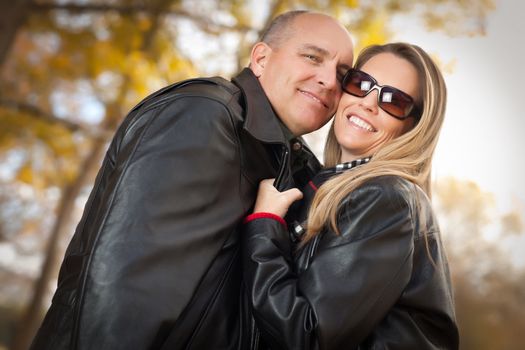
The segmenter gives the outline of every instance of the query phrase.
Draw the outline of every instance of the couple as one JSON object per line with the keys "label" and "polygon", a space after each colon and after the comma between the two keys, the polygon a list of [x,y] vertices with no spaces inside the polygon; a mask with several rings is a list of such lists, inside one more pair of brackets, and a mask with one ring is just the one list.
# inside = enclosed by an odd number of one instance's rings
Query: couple
{"label": "couple", "polygon": [[[365,49],[352,69],[353,49],[349,33],[330,16],[296,10],[277,17],[252,50],[250,65],[230,82],[220,78],[194,79],[171,85],[145,99],[129,113],[111,143],[80,222],[65,255],[52,305],[32,345],[32,349],[457,349],[458,341],[448,269],[436,222],[428,198],[431,160],[444,115],[446,92],[441,74],[426,53],[414,45],[392,44]],[[325,150],[326,165],[323,169],[299,137],[322,126],[335,114]]]}

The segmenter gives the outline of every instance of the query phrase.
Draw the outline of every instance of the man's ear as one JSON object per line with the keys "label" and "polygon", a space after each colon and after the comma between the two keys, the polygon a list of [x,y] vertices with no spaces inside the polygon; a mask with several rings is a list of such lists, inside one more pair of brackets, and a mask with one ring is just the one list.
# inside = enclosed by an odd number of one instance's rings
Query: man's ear
{"label": "man's ear", "polygon": [[272,50],[266,43],[262,42],[257,42],[253,47],[251,53],[250,60],[251,64],[251,68],[254,73],[256,77],[260,77],[264,70],[266,63],[272,52]]}

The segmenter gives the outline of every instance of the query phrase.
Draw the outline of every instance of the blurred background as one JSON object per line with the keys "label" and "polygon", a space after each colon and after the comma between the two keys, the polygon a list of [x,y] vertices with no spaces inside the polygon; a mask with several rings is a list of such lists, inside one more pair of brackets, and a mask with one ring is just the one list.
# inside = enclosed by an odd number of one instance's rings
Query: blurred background
{"label": "blurred background", "polygon": [[[366,45],[391,41],[407,41],[422,46],[438,61],[445,75],[449,93],[447,117],[434,164],[434,202],[447,246],[454,286],[462,349],[524,349],[525,311],[525,187],[520,183],[525,176],[522,158],[524,123],[517,103],[524,97],[520,89],[525,80],[523,32],[524,2],[508,0],[376,0],[150,0],[2,0],[0,7],[0,349],[26,350],[47,308],[56,285],[59,264],[81,214],[106,148],[117,126],[129,110],[144,97],[167,84],[191,77],[218,75],[230,77],[246,65],[250,49],[269,20],[284,11],[294,9],[318,10],[337,17],[350,31],[356,44],[356,53]],[[317,154],[321,154],[326,128],[306,136]]]}

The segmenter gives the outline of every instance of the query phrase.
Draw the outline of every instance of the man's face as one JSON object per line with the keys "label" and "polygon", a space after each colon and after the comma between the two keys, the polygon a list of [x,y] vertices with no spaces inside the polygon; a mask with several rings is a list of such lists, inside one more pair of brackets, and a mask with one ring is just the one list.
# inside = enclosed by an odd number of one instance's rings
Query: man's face
{"label": "man's face", "polygon": [[293,26],[291,33],[278,47],[271,48],[262,42],[259,48],[255,47],[252,53],[252,69],[258,78],[276,113],[293,134],[297,136],[311,132],[320,128],[334,115],[341,95],[340,79],[353,64],[353,46],[348,32],[333,19],[327,16],[318,14],[304,14],[295,18],[291,25]]}

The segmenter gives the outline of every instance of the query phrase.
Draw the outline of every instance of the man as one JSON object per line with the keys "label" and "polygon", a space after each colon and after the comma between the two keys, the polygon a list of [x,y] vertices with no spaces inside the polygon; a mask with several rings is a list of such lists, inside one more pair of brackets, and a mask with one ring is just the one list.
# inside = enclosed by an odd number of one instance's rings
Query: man
{"label": "man", "polygon": [[252,50],[250,69],[245,69],[231,82],[218,78],[189,80],[166,88],[145,99],[129,113],[112,141],[81,220],[66,253],[52,305],[32,345],[32,349],[237,349],[240,336],[240,277],[238,224],[253,205],[259,180],[276,176],[280,190],[297,185],[302,173],[315,171],[320,164],[296,137],[319,128],[334,114],[341,94],[339,79],[352,64],[352,44],[348,32],[333,19],[325,15],[305,12],[290,12],[276,19],[263,38]]}

